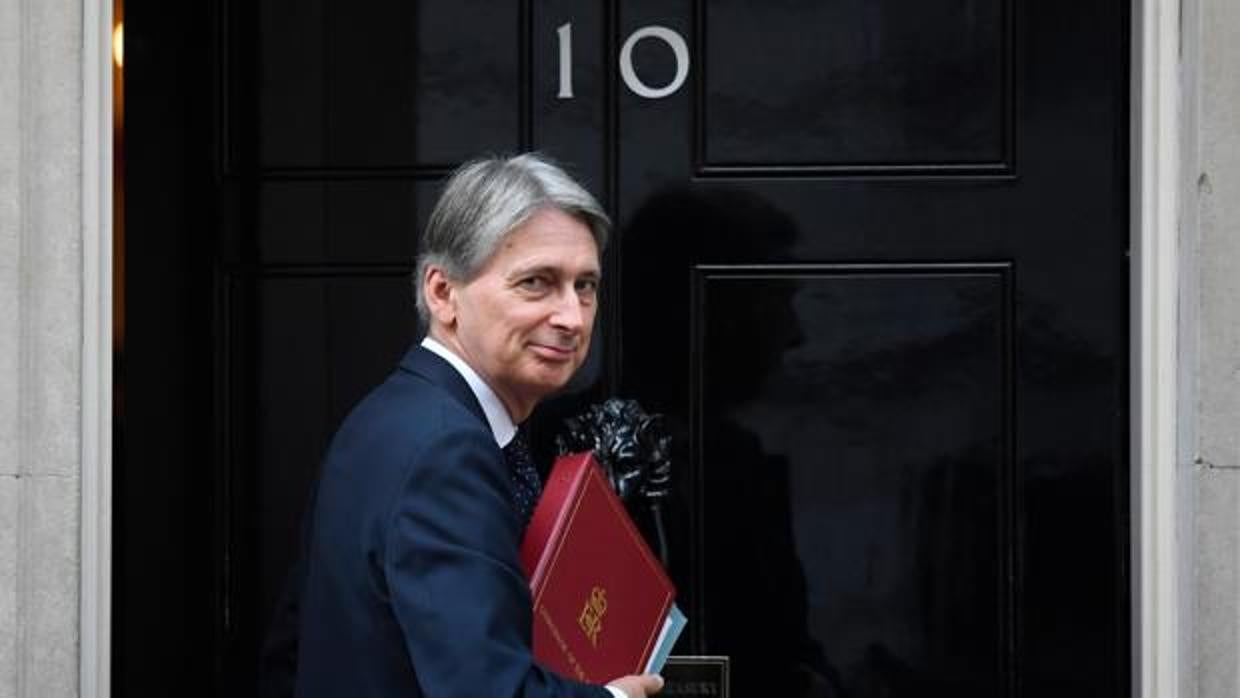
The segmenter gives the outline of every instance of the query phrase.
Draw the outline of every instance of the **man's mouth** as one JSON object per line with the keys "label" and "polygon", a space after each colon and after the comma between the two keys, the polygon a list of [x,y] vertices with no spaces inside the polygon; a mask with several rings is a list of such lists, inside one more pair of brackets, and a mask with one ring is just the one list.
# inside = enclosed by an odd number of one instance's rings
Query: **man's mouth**
{"label": "man's mouth", "polygon": [[530,346],[534,353],[541,358],[552,361],[560,362],[569,361],[575,356],[576,350],[576,346],[571,344],[552,344],[532,342]]}

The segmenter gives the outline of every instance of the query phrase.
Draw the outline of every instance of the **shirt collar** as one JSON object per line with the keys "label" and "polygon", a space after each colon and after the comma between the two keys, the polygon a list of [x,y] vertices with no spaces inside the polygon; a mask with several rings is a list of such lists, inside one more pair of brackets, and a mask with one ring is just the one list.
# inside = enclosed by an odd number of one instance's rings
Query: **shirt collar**
{"label": "shirt collar", "polygon": [[480,404],[496,442],[501,448],[507,445],[515,436],[517,428],[497,395],[473,368],[448,347],[428,335],[421,341],[421,346],[446,360],[464,379]]}

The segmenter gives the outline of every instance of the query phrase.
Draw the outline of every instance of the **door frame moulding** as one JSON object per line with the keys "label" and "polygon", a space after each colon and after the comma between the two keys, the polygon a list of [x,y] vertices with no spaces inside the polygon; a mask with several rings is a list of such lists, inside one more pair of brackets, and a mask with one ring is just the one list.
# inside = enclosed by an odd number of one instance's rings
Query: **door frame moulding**
{"label": "door frame moulding", "polygon": [[112,475],[112,382],[113,119],[113,0],[82,0],[82,110],[81,114],[82,262],[81,435],[79,642],[79,695],[83,698],[109,698],[111,685]]}
{"label": "door frame moulding", "polygon": [[1143,698],[1176,698],[1179,694],[1182,663],[1180,636],[1180,550],[1176,540],[1180,525],[1177,491],[1179,378],[1179,231],[1181,128],[1180,48],[1181,44],[1180,0],[1135,0],[1132,8],[1131,159],[1130,354],[1131,358],[1130,421],[1131,466],[1132,664],[1133,695]]}
{"label": "door frame moulding", "polygon": [[[1131,441],[1132,672],[1134,694],[1146,698],[1174,698],[1179,695],[1181,669],[1177,493],[1178,319],[1179,276],[1180,82],[1180,0],[1134,0],[1132,7],[1131,142],[1130,437]],[[81,383],[81,543],[79,689],[81,698],[109,698],[111,667],[112,484],[112,125],[112,0],[82,0],[82,199],[83,309]]]}

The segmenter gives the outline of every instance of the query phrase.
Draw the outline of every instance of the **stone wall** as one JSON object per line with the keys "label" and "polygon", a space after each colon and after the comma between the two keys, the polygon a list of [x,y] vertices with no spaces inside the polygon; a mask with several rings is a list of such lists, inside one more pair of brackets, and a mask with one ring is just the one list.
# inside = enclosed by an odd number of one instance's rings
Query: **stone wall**
{"label": "stone wall", "polygon": [[1196,484],[1194,578],[1186,580],[1195,596],[1195,611],[1188,621],[1194,625],[1192,674],[1196,681],[1196,695],[1205,698],[1240,695],[1240,44],[1240,3],[1235,0],[1191,0],[1184,29],[1186,65],[1186,161],[1194,167],[1185,171],[1187,193],[1184,202],[1185,252],[1196,267],[1186,278],[1183,290],[1192,325],[1186,328],[1192,335],[1185,360],[1192,362],[1195,382],[1186,393],[1193,404],[1189,406]]}
{"label": "stone wall", "polygon": [[78,694],[79,491],[80,477],[81,216],[81,0],[0,0],[0,191],[0,698],[54,698]]}

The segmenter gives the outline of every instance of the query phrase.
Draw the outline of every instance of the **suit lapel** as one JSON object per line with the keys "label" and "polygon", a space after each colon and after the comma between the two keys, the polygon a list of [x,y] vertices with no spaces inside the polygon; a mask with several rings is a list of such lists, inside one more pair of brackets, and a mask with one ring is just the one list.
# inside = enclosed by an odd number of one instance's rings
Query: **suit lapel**
{"label": "suit lapel", "polygon": [[400,361],[400,369],[419,376],[444,389],[474,414],[484,425],[488,424],[484,411],[468,384],[452,365],[441,357],[418,344],[414,344]]}

